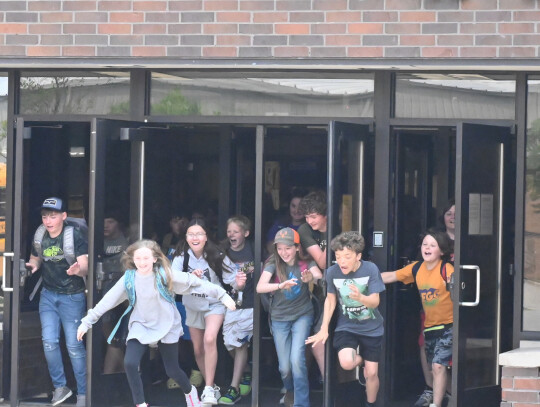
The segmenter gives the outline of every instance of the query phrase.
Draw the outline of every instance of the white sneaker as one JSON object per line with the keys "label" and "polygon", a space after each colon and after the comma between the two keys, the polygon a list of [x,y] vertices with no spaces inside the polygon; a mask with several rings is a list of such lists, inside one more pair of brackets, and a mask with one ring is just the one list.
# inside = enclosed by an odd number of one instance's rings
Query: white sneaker
{"label": "white sneaker", "polygon": [[214,394],[216,399],[219,400],[221,398],[220,387],[219,387],[216,385],[214,385]]}
{"label": "white sneaker", "polygon": [[213,387],[209,386],[205,386],[205,387],[201,396],[201,404],[217,405],[218,403],[215,395],[215,391]]}
{"label": "white sneaker", "polygon": [[198,394],[196,387],[192,385],[190,393],[186,394],[185,395],[186,403],[187,407],[199,407],[201,403],[200,402]]}

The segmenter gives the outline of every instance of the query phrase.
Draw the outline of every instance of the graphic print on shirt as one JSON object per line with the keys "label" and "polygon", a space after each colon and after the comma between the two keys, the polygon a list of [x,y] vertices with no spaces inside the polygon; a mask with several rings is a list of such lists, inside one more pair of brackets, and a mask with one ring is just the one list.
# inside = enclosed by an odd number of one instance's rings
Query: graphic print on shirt
{"label": "graphic print on shirt", "polygon": [[372,309],[357,301],[350,298],[349,295],[351,292],[349,286],[353,285],[358,288],[359,292],[364,295],[369,295],[368,288],[369,277],[360,277],[352,279],[333,279],[334,283],[339,293],[339,299],[343,314],[344,315],[353,320],[359,320],[375,319],[375,315]]}
{"label": "graphic print on shirt", "polygon": [[[302,282],[301,281],[297,281],[297,285],[293,286],[289,289],[286,289],[282,291],[284,295],[287,300],[293,300],[300,295]],[[293,272],[289,272],[288,279],[297,279]]]}
{"label": "graphic print on shirt", "polygon": [[[203,273],[200,278],[209,282],[211,282],[210,270],[211,269],[207,268],[203,270]],[[203,293],[199,293],[195,291],[192,291],[190,295],[197,297],[205,298],[209,297],[207,295]],[[195,269],[188,265],[188,273],[192,273]]]}
{"label": "graphic print on shirt", "polygon": [[[248,281],[253,279],[254,267],[254,261],[248,261],[244,262],[235,262],[234,264],[237,272],[242,272],[246,274],[246,286],[248,285]],[[235,290],[232,286],[229,293],[236,302],[238,300],[238,296],[241,290]],[[241,305],[238,302],[237,305]]]}
{"label": "graphic print on shirt", "polygon": [[433,307],[438,304],[440,300],[439,298],[441,294],[440,290],[431,286],[427,285],[423,285],[418,287],[418,288],[422,302],[425,307]]}
{"label": "graphic print on shirt", "polygon": [[43,250],[43,260],[46,261],[52,261],[57,262],[61,261],[64,257],[64,253],[62,248],[58,246],[53,245]]}

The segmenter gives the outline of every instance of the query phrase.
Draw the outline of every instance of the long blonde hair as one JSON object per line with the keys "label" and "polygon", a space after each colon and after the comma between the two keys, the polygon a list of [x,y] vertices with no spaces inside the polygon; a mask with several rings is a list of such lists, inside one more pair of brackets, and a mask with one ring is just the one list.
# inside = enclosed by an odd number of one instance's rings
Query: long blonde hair
{"label": "long blonde hair", "polygon": [[157,260],[153,268],[153,272],[156,273],[161,266],[165,271],[167,281],[165,283],[169,291],[173,292],[173,283],[171,263],[163,253],[158,243],[152,240],[143,239],[135,242],[126,249],[122,257],[122,264],[125,270],[132,269],[136,269],[136,266],[133,260],[133,256],[135,251],[142,248],[147,248],[151,250],[152,254]]}

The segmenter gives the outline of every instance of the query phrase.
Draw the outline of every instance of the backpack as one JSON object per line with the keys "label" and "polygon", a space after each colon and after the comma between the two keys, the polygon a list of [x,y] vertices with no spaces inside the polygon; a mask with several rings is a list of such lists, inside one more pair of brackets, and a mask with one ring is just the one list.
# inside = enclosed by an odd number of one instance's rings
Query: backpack
{"label": "backpack", "polygon": [[[136,271],[132,269],[126,270],[125,275],[124,283],[128,298],[129,305],[119,319],[107,340],[110,345],[122,323],[123,318],[132,311],[136,301],[135,280],[135,275]],[[175,295],[169,291],[166,285],[166,278],[165,271],[161,266],[158,270],[156,278],[156,283],[158,291],[165,300],[176,306],[175,299]]]}
{"label": "backpack", "polygon": [[[74,229],[77,228],[82,234],[87,243],[88,237],[88,227],[85,220],[81,218],[75,218],[67,217],[64,222],[63,237],[63,247],[64,257],[70,266],[74,264],[77,261],[75,252]],[[45,225],[41,224],[37,229],[34,235],[33,242],[33,247],[40,258],[42,255],[42,243],[46,230]]]}
{"label": "backpack", "polygon": [[[441,264],[440,271],[441,278],[442,278],[445,283],[446,290],[450,292],[449,285],[447,278],[446,267],[447,262],[443,260]],[[421,261],[418,261],[413,265],[412,272],[415,284],[417,283],[416,278],[418,272],[423,262],[423,260],[419,260]]]}

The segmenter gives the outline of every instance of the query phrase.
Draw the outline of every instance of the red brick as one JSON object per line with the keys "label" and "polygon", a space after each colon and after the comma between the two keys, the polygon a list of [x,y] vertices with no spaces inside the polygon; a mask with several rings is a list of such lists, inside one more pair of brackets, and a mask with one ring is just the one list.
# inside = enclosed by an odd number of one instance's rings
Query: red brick
{"label": "red brick", "polygon": [[512,406],[515,407],[537,407],[540,405],[537,403],[513,403]]}
{"label": "red brick", "polygon": [[2,46],[4,45],[0,46],[0,55],[5,56],[27,56],[26,51],[24,46]]}
{"label": "red brick", "polygon": [[513,389],[514,384],[513,378],[507,377],[502,377],[501,380],[501,388],[506,389]]}
{"label": "red brick", "polygon": [[518,34],[527,33],[535,33],[535,23],[499,23],[499,31],[501,34],[514,33]]}
{"label": "red brick", "polygon": [[514,381],[514,389],[519,390],[540,390],[540,378],[515,378]]}
{"label": "red brick", "polygon": [[29,1],[28,4],[28,11],[57,11],[61,9],[61,1],[51,1],[40,0],[36,1]]}
{"label": "red brick", "polygon": [[475,57],[492,58],[497,56],[497,47],[460,47],[460,57]]}
{"label": "red brick", "polygon": [[347,47],[347,57],[351,57],[366,58],[370,57],[379,58],[384,56],[384,52],[382,47]]}
{"label": "red brick", "polygon": [[32,24],[28,26],[29,32],[29,34],[61,34],[62,30],[62,24]]}
{"label": "red brick", "polygon": [[264,10],[275,10],[275,5],[274,0],[265,0],[267,1],[259,0],[246,0],[248,1],[241,0],[240,3],[240,10],[247,10],[251,11]]}
{"label": "red brick", "polygon": [[288,12],[265,12],[263,13],[253,13],[253,23],[271,23],[288,22]]}
{"label": "red brick", "polygon": [[65,11],[92,11],[97,9],[96,6],[96,1],[84,1],[79,0],[75,1],[63,1],[62,4],[62,9]]}
{"label": "red brick", "polygon": [[144,13],[140,12],[122,13],[115,12],[111,12],[109,17],[109,21],[113,23],[128,23],[143,22],[144,20]]}
{"label": "red brick", "polygon": [[503,389],[502,392],[502,400],[512,402],[522,402],[535,403],[539,401],[538,392],[534,391],[515,391]]}
{"label": "red brick", "polygon": [[348,32],[356,34],[383,34],[384,25],[380,23],[349,23],[348,26]]}
{"label": "red brick", "polygon": [[514,46],[510,47],[499,47],[499,57],[504,58],[531,58],[536,57],[536,47],[521,47]]}
{"label": "red brick", "polygon": [[218,23],[223,22],[251,22],[251,13],[245,12],[217,12],[216,15],[216,20]]}
{"label": "red brick", "polygon": [[165,34],[167,31],[167,26],[164,24],[134,24],[133,27],[133,34]]}
{"label": "red brick", "polygon": [[515,11],[513,14],[513,21],[526,21],[535,22],[540,21],[540,11]]}
{"label": "red brick", "polygon": [[238,0],[208,0],[203,3],[204,9],[206,11],[229,10],[239,10],[239,7]]}
{"label": "red brick", "polygon": [[498,7],[498,0],[461,0],[461,8],[464,10],[496,10]]}
{"label": "red brick", "polygon": [[238,55],[238,51],[237,47],[204,47],[202,51],[203,57],[237,57]]}
{"label": "red brick", "polygon": [[65,46],[63,47],[62,48],[62,56],[71,57],[88,57],[95,56],[96,52],[95,47],[93,46]]}
{"label": "red brick", "polygon": [[134,1],[133,4],[133,10],[136,11],[166,11],[167,9],[167,2],[165,1],[161,1],[154,0],[150,1]]}
{"label": "red brick", "polygon": [[311,33],[314,34],[345,34],[347,30],[347,28],[346,24],[327,24],[320,23],[316,24],[312,24],[311,27]]}
{"label": "red brick", "polygon": [[536,3],[536,2],[529,0],[499,0],[499,6],[498,4],[499,9],[509,9],[513,10],[522,9],[534,9],[538,7]]}
{"label": "red brick", "polygon": [[347,10],[347,0],[334,0],[330,1],[326,0],[314,0],[312,3],[312,9],[315,10]]}
{"label": "red brick", "polygon": [[439,58],[458,57],[458,48],[452,47],[425,47],[421,49],[422,57],[429,58]]}
{"label": "red brick", "polygon": [[308,24],[276,24],[275,27],[275,33],[278,34],[290,34],[294,35],[301,34],[309,34],[310,30],[310,25]]}
{"label": "red brick", "polygon": [[117,1],[114,0],[110,1],[99,1],[98,4],[98,10],[103,11],[113,11],[128,10],[132,10],[132,1],[123,1],[119,0]]}
{"label": "red brick", "polygon": [[216,39],[216,45],[221,46],[242,46],[251,45],[251,37],[246,35],[219,35]]}
{"label": "red brick", "polygon": [[96,25],[94,24],[65,24],[61,27],[63,28],[63,33],[66,34],[95,34],[96,32]]}
{"label": "red brick", "polygon": [[31,57],[32,56],[45,56],[49,57],[56,56],[61,56],[61,48],[58,46],[28,46],[27,49],[27,56]]}
{"label": "red brick", "polygon": [[0,32],[4,34],[26,34],[27,32],[27,24],[17,23],[0,23]]}
{"label": "red brick", "polygon": [[435,35],[400,35],[400,45],[407,46],[435,46]]}
{"label": "red brick", "polygon": [[344,22],[348,23],[361,22],[362,20],[362,12],[326,12],[326,23],[335,22]]}
{"label": "red brick", "polygon": [[419,9],[421,6],[421,1],[419,0],[386,0],[385,7],[386,10],[412,10]]}
{"label": "red brick", "polygon": [[399,14],[397,12],[377,11],[364,11],[363,14],[363,21],[368,22],[397,22]]}
{"label": "red brick", "polygon": [[198,34],[202,33],[202,24],[196,24],[198,23],[191,24],[187,24],[183,23],[185,24],[169,24],[168,27],[168,34]]}
{"label": "red brick", "polygon": [[309,55],[309,48],[307,47],[290,47],[286,46],[288,47],[275,47],[274,50],[274,57],[280,57],[284,58],[293,57],[308,57]]}
{"label": "red brick", "polygon": [[460,33],[470,34],[483,33],[495,33],[497,29],[496,23],[461,23],[459,26]]}
{"label": "red brick", "polygon": [[128,24],[99,24],[98,27],[98,33],[101,34],[131,34],[132,25]]}
{"label": "red brick", "polygon": [[179,1],[169,1],[169,10],[174,11],[189,11],[202,10],[203,6],[202,5],[202,0],[181,0]]}
{"label": "red brick", "polygon": [[40,14],[40,22],[43,23],[66,22],[72,22],[73,20],[73,13],[69,12],[45,12]]}
{"label": "red brick", "polygon": [[413,23],[389,23],[385,25],[385,32],[388,34],[416,34],[420,33],[421,29],[421,25]]}
{"label": "red brick", "polygon": [[133,46],[131,56],[148,57],[157,57],[166,56],[166,47],[162,46]]}
{"label": "red brick", "polygon": [[400,22],[436,22],[436,13],[429,11],[404,11],[400,13]]}
{"label": "red brick", "polygon": [[234,34],[238,33],[238,25],[236,24],[221,24],[212,23],[208,24],[203,24],[203,34]]}
{"label": "red brick", "polygon": [[361,45],[361,35],[325,35],[325,45],[330,46],[355,46]]}
{"label": "red brick", "polygon": [[437,40],[437,45],[446,46],[463,46],[465,45],[470,46],[474,45],[474,36],[470,35],[438,35]]}

